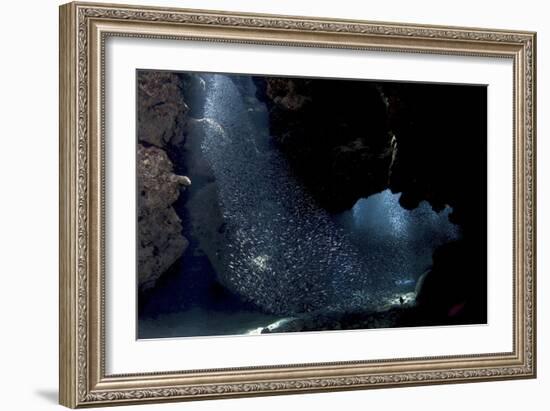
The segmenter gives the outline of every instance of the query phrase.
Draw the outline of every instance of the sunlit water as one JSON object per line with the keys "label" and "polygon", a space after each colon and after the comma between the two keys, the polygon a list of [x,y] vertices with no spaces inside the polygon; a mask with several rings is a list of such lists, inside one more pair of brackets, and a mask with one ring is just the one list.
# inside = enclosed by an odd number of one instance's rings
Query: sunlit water
{"label": "sunlit water", "polygon": [[[217,273],[207,264],[200,270],[196,269],[197,260],[189,260],[184,270],[166,285],[158,298],[170,299],[171,292],[180,303],[173,304],[168,312],[150,314],[140,322],[140,334],[150,337],[257,333],[264,327],[276,328],[281,321],[301,312],[318,310],[383,309],[400,302],[400,298],[413,299],[416,280],[430,265],[433,251],[436,247],[460,236],[458,229],[448,221],[449,207],[437,214],[425,201],[413,211],[404,210],[398,203],[399,195],[386,191],[357,201],[352,209],[338,215],[332,215],[320,208],[293,174],[286,160],[274,145],[269,135],[269,120],[265,106],[254,97],[255,87],[249,79],[243,94],[228,77],[223,75],[204,75],[206,98],[202,123],[206,130],[198,148],[209,164],[216,181],[219,206],[224,219],[227,241],[220,257],[226,270]],[[230,302],[213,305],[195,296],[191,306],[178,291],[193,284],[193,275],[222,283],[231,293]],[[250,304],[242,308],[233,303],[235,296]],[[260,307],[264,313],[250,309],[255,305]],[[190,267],[194,264],[196,274],[190,274]],[[193,185],[198,184],[190,171]],[[194,233],[183,233],[192,238]]]}
{"label": "sunlit water", "polygon": [[408,289],[414,288],[418,278],[432,264],[432,255],[435,248],[452,240],[459,238],[460,232],[458,227],[449,222],[448,216],[452,210],[448,207],[439,213],[435,212],[427,202],[421,202],[418,207],[413,210],[406,210],[399,205],[400,194],[392,194],[389,189],[369,197],[359,199],[351,210],[342,213],[334,217],[340,226],[344,228],[355,245],[364,252],[369,254],[377,272],[383,277],[391,278],[393,283],[397,288]]}

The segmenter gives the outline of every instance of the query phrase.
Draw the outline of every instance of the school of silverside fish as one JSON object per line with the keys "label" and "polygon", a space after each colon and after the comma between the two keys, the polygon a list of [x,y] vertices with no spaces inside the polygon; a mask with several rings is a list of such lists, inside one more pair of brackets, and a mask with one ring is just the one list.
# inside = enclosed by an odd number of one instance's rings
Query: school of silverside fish
{"label": "school of silverside fish", "polygon": [[[225,286],[269,313],[289,315],[320,310],[342,311],[347,310],[378,310],[384,301],[399,301],[394,289],[405,286],[414,290],[414,281],[381,274],[377,269],[380,265],[375,256],[361,253],[344,230],[333,221],[328,213],[317,205],[292,174],[285,158],[271,146],[268,124],[268,115],[263,106],[252,108],[246,105],[235,85],[226,75],[203,75],[206,96],[204,118],[199,120],[204,128],[201,150],[211,168],[217,183],[219,205],[225,223],[224,234],[226,240],[223,249],[217,257],[226,269],[218,273],[219,279]],[[257,110],[254,122],[248,117],[253,110]],[[255,86],[249,81],[249,93],[254,94]]]}

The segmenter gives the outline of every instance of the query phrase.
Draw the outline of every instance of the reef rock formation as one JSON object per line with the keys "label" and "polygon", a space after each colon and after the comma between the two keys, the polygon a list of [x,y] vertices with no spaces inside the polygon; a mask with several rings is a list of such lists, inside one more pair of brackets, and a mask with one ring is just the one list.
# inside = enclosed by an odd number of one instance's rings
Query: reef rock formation
{"label": "reef rock formation", "polygon": [[173,140],[180,137],[183,131],[186,115],[189,109],[182,96],[182,88],[183,84],[181,76],[175,73],[154,71],[139,71],[138,76],[138,85],[137,89],[138,97],[138,141],[163,148]]}
{"label": "reef rock formation", "polygon": [[180,194],[182,186],[191,184],[187,177],[176,175],[173,171],[173,164],[168,154],[184,141],[185,131],[191,110],[187,103],[194,95],[200,93],[204,85],[197,76],[187,74],[159,71],[139,71],[137,78],[138,105],[137,110],[137,134],[138,140],[137,163],[138,193],[138,281],[141,291],[151,288],[157,280],[185,251],[189,242],[182,234],[181,221],[173,206]]}
{"label": "reef rock formation", "polygon": [[148,147],[138,144],[137,157],[138,208],[138,283],[141,291],[153,286],[162,273],[182,255],[188,245],[188,241],[181,234],[182,227],[180,219],[172,206],[179,196],[181,187],[190,185],[191,181],[187,177],[174,174],[172,164],[165,152],[157,147]]}
{"label": "reef rock formation", "polygon": [[387,108],[381,92],[369,82],[322,81],[302,78],[258,78],[254,80],[258,88],[258,97],[266,102],[269,109],[271,134],[294,168],[320,204],[329,211],[337,212],[351,208],[358,198],[371,195],[387,188],[388,178],[397,148],[387,120]]}

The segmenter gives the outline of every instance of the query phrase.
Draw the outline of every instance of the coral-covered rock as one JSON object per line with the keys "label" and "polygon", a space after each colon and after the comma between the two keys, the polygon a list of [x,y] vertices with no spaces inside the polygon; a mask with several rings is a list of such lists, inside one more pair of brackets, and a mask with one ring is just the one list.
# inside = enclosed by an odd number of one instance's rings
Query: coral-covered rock
{"label": "coral-covered rock", "polygon": [[307,80],[279,78],[269,78],[267,81],[267,86],[266,93],[269,98],[285,109],[294,111],[302,108],[307,103],[311,101],[311,97],[300,93],[299,88],[300,85],[308,85]]}
{"label": "coral-covered rock", "polygon": [[387,106],[379,89],[367,82],[352,82],[295,78],[263,78],[257,77],[253,78],[258,88],[258,97],[266,102],[269,110],[271,135],[279,147],[286,155],[295,171],[322,206],[331,211],[337,212],[351,208],[358,198],[366,197],[387,188],[390,171],[397,147],[388,125]]}
{"label": "coral-covered rock", "polygon": [[187,113],[189,109],[182,97],[183,77],[175,73],[159,71],[143,71],[138,74],[137,92],[138,96],[138,140],[162,148],[174,140],[181,139]]}
{"label": "coral-covered rock", "polygon": [[188,242],[181,232],[182,228],[180,219],[173,208],[173,204],[179,197],[181,188],[191,184],[188,177],[173,174],[173,166],[165,151],[156,147],[148,147],[138,144],[137,155],[137,169],[138,191],[137,206],[138,220],[138,283],[141,290],[147,289],[153,286],[157,280],[183,253],[188,246]]}

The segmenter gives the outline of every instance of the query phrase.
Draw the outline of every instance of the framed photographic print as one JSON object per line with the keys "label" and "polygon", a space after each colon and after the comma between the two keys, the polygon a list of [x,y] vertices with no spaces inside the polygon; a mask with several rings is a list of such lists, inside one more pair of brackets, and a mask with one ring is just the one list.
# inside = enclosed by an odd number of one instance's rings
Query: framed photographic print
{"label": "framed photographic print", "polygon": [[134,403],[525,378],[536,376],[535,237],[535,33],[495,30],[84,3],[70,3],[60,7],[60,403],[71,408]]}

